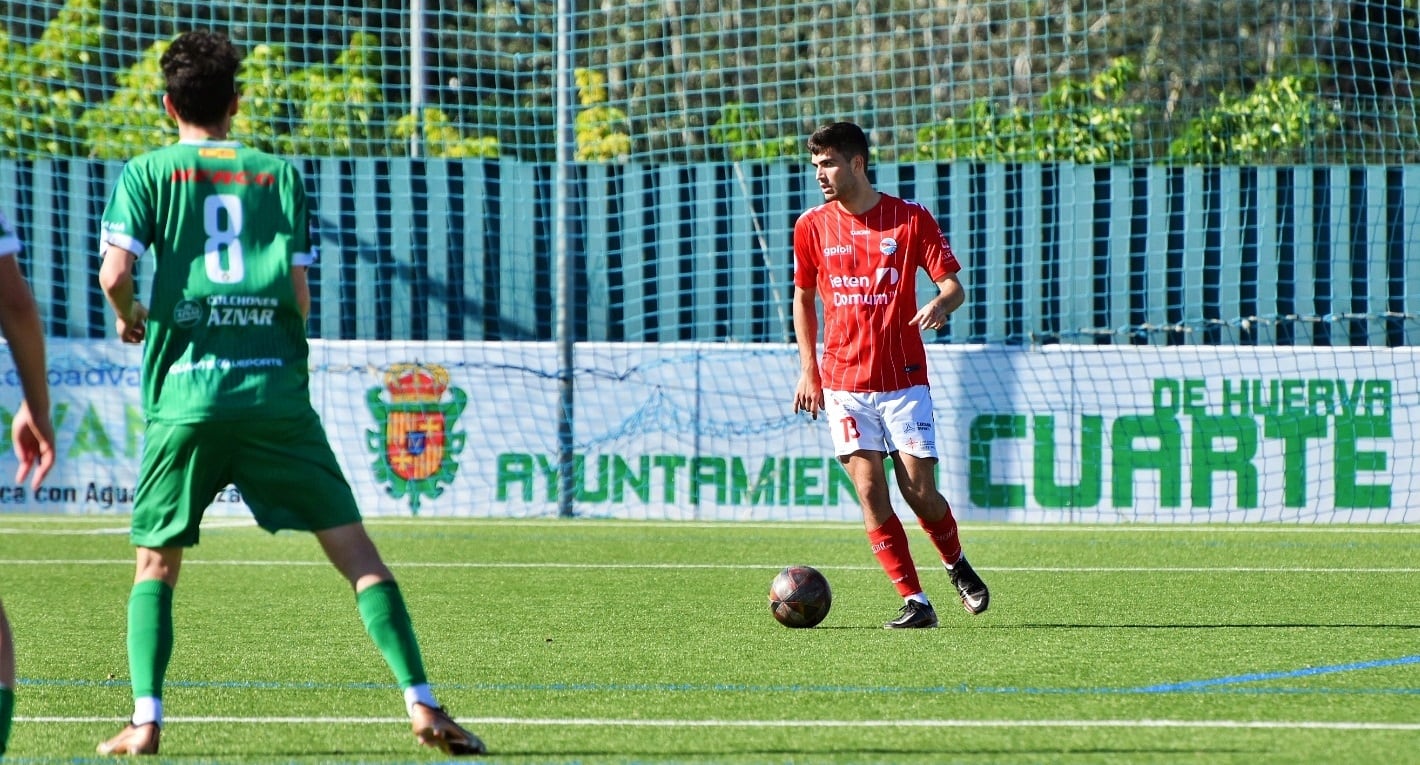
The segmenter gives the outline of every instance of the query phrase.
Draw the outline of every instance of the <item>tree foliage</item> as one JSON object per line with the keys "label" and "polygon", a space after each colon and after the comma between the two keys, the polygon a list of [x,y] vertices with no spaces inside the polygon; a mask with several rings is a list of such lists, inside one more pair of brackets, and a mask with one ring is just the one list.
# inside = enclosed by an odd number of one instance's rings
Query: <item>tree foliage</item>
{"label": "tree foliage", "polygon": [[593,70],[580,69],[575,72],[575,80],[578,90],[581,109],[575,118],[574,125],[576,145],[575,158],[579,161],[625,161],[632,147],[625,113],[619,109],[605,105],[607,96],[605,76]]}
{"label": "tree foliage", "polygon": [[742,103],[735,102],[725,105],[720,117],[710,129],[710,138],[722,147],[732,161],[761,160],[773,160],[798,156],[803,152],[803,141],[791,136],[766,138],[766,126],[756,110]]}
{"label": "tree foliage", "polygon": [[1212,164],[1247,164],[1307,161],[1312,147],[1319,144],[1340,127],[1341,119],[1328,104],[1317,97],[1310,78],[1299,74],[1266,79],[1241,98],[1221,93],[1217,105],[1204,111],[1190,123],[1187,130],[1170,146],[1169,155],[1179,160]]}
{"label": "tree foliage", "polygon": [[950,118],[940,125],[921,128],[918,134],[918,157],[936,160],[969,159],[986,161],[1107,163],[1134,161],[1139,148],[1133,132],[1144,112],[1142,107],[1124,102],[1127,86],[1137,78],[1137,68],[1130,59],[1118,58],[1088,82],[1071,79],[1064,80],[1040,99],[1040,108],[1029,112],[1019,107],[1000,114],[994,101],[984,99],[974,102],[962,118]]}
{"label": "tree foliage", "polygon": [[[849,118],[869,127],[879,159],[978,157],[1096,162],[1280,161],[1299,149],[1258,139],[1226,151],[1202,136],[1249,127],[1249,109],[1311,111],[1317,121],[1286,141],[1311,141],[1305,157],[1316,162],[1408,162],[1420,157],[1411,79],[1420,61],[1420,0],[980,0],[877,0],[873,3],[804,3],[797,0],[572,0],[570,66],[601,78],[599,101],[577,107],[578,154],[588,161],[770,160],[798,153],[807,134],[824,122]],[[248,55],[238,135],[279,152],[374,156],[407,154],[411,139],[432,141],[425,153],[550,160],[556,151],[554,83],[560,59],[556,0],[426,0],[424,52],[415,62],[409,5],[401,0],[328,0],[295,4],[258,0],[168,0],[159,6],[135,0],[32,0],[5,4],[0,21],[0,135],[5,153],[21,156],[106,155],[149,119],[124,115],[116,97],[137,88],[153,46],[197,25],[227,31]],[[421,118],[412,117],[411,70],[418,64],[426,82]],[[117,122],[96,134],[105,113]],[[129,103],[146,110],[142,93]]]}
{"label": "tree foliage", "polygon": [[83,135],[76,121],[85,106],[82,92],[76,85],[87,71],[103,38],[100,0],[70,0],[46,27],[38,40],[27,46],[18,45],[0,33],[0,53],[4,54],[0,70],[0,151],[12,156],[47,155],[70,156],[83,153]]}
{"label": "tree foliage", "polygon": [[104,159],[126,159],[132,156],[134,147],[149,146],[155,138],[170,130],[170,122],[161,103],[164,91],[164,82],[159,60],[168,47],[168,42],[161,41],[153,44],[146,55],[132,67],[118,76],[119,89],[110,100],[86,111],[79,120],[79,131],[86,136],[89,156]]}

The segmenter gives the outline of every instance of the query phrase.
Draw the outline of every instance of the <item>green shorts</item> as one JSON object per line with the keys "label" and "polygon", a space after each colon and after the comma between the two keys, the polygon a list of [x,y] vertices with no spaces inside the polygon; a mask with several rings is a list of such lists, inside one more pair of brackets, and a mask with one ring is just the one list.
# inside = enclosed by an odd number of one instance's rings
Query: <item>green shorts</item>
{"label": "green shorts", "polygon": [[221,490],[234,484],[261,527],[272,533],[283,529],[318,531],[362,520],[352,491],[336,459],[318,416],[312,410],[309,415],[291,419],[177,424],[150,421],[145,428],[141,467],[134,503],[130,540],[136,547],[185,547],[197,545],[202,516]]}

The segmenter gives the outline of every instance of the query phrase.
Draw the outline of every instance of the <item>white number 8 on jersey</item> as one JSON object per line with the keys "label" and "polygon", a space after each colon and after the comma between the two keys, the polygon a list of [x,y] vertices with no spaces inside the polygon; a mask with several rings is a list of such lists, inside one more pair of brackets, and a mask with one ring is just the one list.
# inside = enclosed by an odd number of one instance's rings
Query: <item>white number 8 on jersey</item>
{"label": "white number 8 on jersey", "polygon": [[238,238],[242,230],[243,218],[241,201],[236,195],[216,194],[204,199],[204,228],[208,237],[204,245],[206,274],[212,282],[220,284],[232,284],[240,282],[244,277],[243,253]]}

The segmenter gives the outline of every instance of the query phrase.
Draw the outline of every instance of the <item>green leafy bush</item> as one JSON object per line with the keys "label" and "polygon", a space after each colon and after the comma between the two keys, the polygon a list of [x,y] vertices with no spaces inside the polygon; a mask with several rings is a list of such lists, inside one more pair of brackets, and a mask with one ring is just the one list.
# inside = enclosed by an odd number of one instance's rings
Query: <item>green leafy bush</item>
{"label": "green leafy bush", "polygon": [[711,139],[724,147],[729,158],[734,161],[770,160],[794,157],[804,151],[803,144],[791,136],[765,140],[758,112],[742,103],[731,102],[722,109],[721,116],[710,128]]}
{"label": "green leafy bush", "polygon": [[293,131],[291,153],[312,156],[383,156],[385,112],[381,94],[378,37],[364,32],[353,35],[350,46],[329,66],[319,65],[303,69],[290,76],[290,92],[296,104],[301,105],[300,118]]}
{"label": "green leafy bush", "polygon": [[233,124],[232,137],[244,143],[266,151],[284,155],[293,154],[295,149],[291,134],[295,124],[296,107],[292,84],[293,70],[285,47],[261,44],[253,47],[245,56],[239,78],[240,101],[238,112]]}
{"label": "green leafy bush", "polygon": [[1224,94],[1220,95],[1218,105],[1199,114],[1169,147],[1169,157],[1178,162],[1204,164],[1254,164],[1290,162],[1305,159],[1308,148],[1340,127],[1342,119],[1316,93],[1312,78],[1306,75],[1289,75],[1264,79],[1246,96],[1237,98]]}
{"label": "green leafy bush", "polygon": [[0,151],[6,156],[56,155],[71,156],[78,154],[83,142],[83,129],[78,120],[84,106],[84,96],[74,85],[78,70],[95,66],[104,34],[101,16],[102,0],[69,0],[35,43],[27,48],[13,44],[7,35],[0,35],[0,118]]}
{"label": "green leafy bush", "polygon": [[1037,112],[1014,109],[1002,112],[991,99],[973,101],[965,114],[917,131],[917,158],[935,160],[969,159],[983,161],[1038,162],[1068,161],[1082,163],[1128,162],[1138,158],[1134,132],[1145,109],[1124,102],[1128,84],[1138,79],[1137,68],[1129,58],[1118,58],[1087,82],[1068,78],[1043,95]]}
{"label": "green leafy bush", "polygon": [[[423,124],[421,146],[423,156],[441,158],[473,158],[496,159],[501,155],[496,137],[465,137],[442,110],[427,107],[423,113]],[[407,114],[396,121],[393,131],[394,137],[405,144],[414,137],[415,119],[413,114]]]}
{"label": "green leafy bush", "polygon": [[164,82],[160,64],[161,57],[169,45],[167,41],[154,43],[133,66],[118,77],[120,88],[110,100],[84,112],[79,121],[81,132],[87,136],[88,156],[104,159],[129,159],[136,151],[159,146],[177,139],[174,125],[167,116],[161,102],[164,91]]}
{"label": "green leafy bush", "polygon": [[584,107],[574,118],[576,146],[575,158],[579,161],[624,162],[632,150],[627,114],[623,110],[605,105],[608,98],[605,75],[591,69],[577,69],[574,74],[579,96],[579,103]]}

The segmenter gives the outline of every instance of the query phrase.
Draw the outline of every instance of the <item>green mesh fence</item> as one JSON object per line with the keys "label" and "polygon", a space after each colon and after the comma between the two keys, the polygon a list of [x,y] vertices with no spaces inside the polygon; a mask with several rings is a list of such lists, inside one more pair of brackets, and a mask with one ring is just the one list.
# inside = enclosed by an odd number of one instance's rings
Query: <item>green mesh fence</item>
{"label": "green mesh fence", "polygon": [[[969,302],[930,343],[944,437],[943,486],[966,517],[1108,520],[1415,520],[1420,388],[1420,133],[1411,86],[1420,55],[1420,3],[1131,0],[1044,2],[997,0],[542,2],[527,0],[453,3],[71,2],[0,4],[0,202],[26,239],[24,262],[56,347],[55,380],[71,382],[66,448],[129,483],[137,417],[128,409],[86,414],[89,380],[128,380],[125,357],[86,358],[116,341],[96,280],[97,220],[124,160],[176,138],[162,111],[158,56],[177,32],[202,27],[225,31],[246,55],[236,139],[291,157],[303,171],[319,216],[321,259],[312,276],[317,395],[362,501],[372,513],[541,514],[559,509],[637,517],[844,518],[857,513],[819,428],[788,413],[796,371],[790,310],[793,221],[821,199],[802,146],[814,127],[843,118],[863,124],[874,145],[873,177],[880,189],[927,205],[962,259]],[[450,376],[439,411],[454,438],[431,474],[404,476],[392,461],[404,447],[372,401],[398,388],[405,365],[434,365]]]}
{"label": "green mesh fence", "polygon": [[468,3],[408,3],[133,2],[73,1],[4,4],[1,150],[11,156],[123,157],[162,123],[155,58],[174,33],[200,25],[227,31],[247,52],[246,111],[240,130],[249,142],[311,155],[553,158],[558,64],[572,68],[578,157],[602,161],[714,161],[795,156],[805,133],[828,117],[850,117],[873,129],[880,161],[969,158],[1015,161],[1392,164],[1414,160],[1420,140],[1410,88],[1420,37],[1415,0],[1280,2],[1136,0],[1053,2],[894,0],[879,2],[571,2],[559,28],[556,3],[527,0]]}

